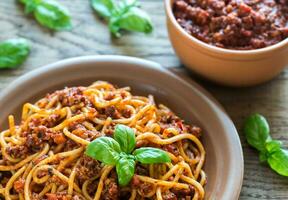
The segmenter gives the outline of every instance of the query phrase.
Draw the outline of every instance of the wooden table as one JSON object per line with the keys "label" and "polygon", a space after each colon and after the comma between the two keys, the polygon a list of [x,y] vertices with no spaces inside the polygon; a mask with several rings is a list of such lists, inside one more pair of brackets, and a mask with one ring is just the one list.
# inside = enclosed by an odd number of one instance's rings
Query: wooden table
{"label": "wooden table", "polygon": [[[166,67],[178,72],[188,74],[195,80],[195,76],[190,74],[182,67],[174,53],[169,41],[166,30],[164,9],[162,0],[145,0],[141,1],[144,9],[148,11],[152,17],[155,29],[153,33],[149,35],[137,34],[125,34],[121,39],[115,39],[111,38],[106,25],[97,18],[93,12],[89,4],[89,0],[61,0],[71,11],[73,18],[74,29],[70,32],[52,32],[39,26],[33,18],[23,14],[23,7],[18,4],[16,0],[0,0],[0,40],[17,37],[24,37],[31,41],[32,47],[32,51],[30,56],[26,63],[19,68],[14,70],[0,70],[0,89],[4,88],[16,78],[25,73],[41,66],[63,59],[77,56],[90,55],[97,55],[112,54],[133,56],[155,61]],[[241,130],[242,123],[244,118],[251,113],[258,112],[263,114],[269,119],[272,130],[273,138],[282,140],[287,148],[288,146],[288,76],[288,72],[286,69],[282,74],[272,81],[268,83],[256,87],[239,89],[222,87],[197,79],[196,80],[215,96],[225,108],[237,127],[239,132],[243,147],[245,162],[245,175],[240,199],[288,199],[288,179],[277,175],[266,166],[258,164],[258,154],[251,148],[247,144]]]}

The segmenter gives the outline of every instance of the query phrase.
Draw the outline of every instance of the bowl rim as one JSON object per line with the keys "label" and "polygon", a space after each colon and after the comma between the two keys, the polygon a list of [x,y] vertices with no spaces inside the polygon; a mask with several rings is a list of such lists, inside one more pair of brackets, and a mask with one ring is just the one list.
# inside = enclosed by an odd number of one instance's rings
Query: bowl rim
{"label": "bowl rim", "polygon": [[195,43],[196,43],[203,48],[218,54],[227,54],[232,55],[230,54],[239,55],[256,55],[263,54],[278,50],[285,47],[286,46],[288,46],[288,38],[285,39],[273,45],[258,49],[246,50],[234,50],[232,49],[222,48],[208,44],[204,42],[189,34],[182,28],[178,22],[177,22],[172,10],[172,4],[174,0],[165,0],[164,3],[165,4],[166,16],[172,23],[174,27],[176,27],[179,32],[187,39]]}
{"label": "bowl rim", "polygon": [[[226,189],[224,193],[227,200],[238,199],[241,191],[243,181],[244,173],[244,163],[242,146],[240,140],[239,136],[233,122],[223,108],[215,98],[198,84],[191,79],[184,79],[155,62],[138,58],[125,56],[103,55],[97,56],[84,56],[72,58],[67,59],[52,63],[39,68],[37,68],[17,78],[8,85],[0,94],[0,105],[3,106],[1,102],[5,101],[11,97],[11,93],[15,90],[20,90],[24,88],[32,81],[38,77],[36,76],[48,76],[48,74],[59,70],[67,70],[72,65],[99,63],[108,62],[117,64],[121,62],[124,63],[136,65],[139,67],[145,68],[155,72],[162,73],[180,83],[188,89],[195,92],[196,95],[203,99],[206,103],[217,116],[224,126],[225,123],[226,133],[229,129],[229,134],[226,135],[230,146],[233,144],[236,146],[231,147],[236,151],[237,155],[237,160],[235,157],[231,161],[236,168],[232,169],[234,180],[232,177],[228,179],[230,184],[232,180],[232,182],[235,187],[231,187],[235,190],[230,190]],[[237,172],[236,174],[235,169]]]}

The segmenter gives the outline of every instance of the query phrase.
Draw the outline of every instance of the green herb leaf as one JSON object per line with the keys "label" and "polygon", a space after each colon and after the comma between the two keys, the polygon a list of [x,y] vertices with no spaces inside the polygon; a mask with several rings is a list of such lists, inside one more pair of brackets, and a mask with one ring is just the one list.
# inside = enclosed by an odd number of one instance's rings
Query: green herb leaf
{"label": "green herb leaf", "polygon": [[30,51],[30,47],[27,40],[23,39],[10,39],[0,43],[0,68],[13,68],[23,63],[27,57]]}
{"label": "green herb leaf", "polygon": [[130,159],[132,158],[128,156],[121,156],[121,157],[118,161],[116,165],[116,170],[118,177],[118,181],[120,186],[126,186],[131,180],[134,174],[135,170],[135,163],[134,159]]}
{"label": "green herb leaf", "polygon": [[259,155],[259,161],[262,163],[266,163],[268,158],[268,152],[266,151],[261,151]]}
{"label": "green herb leaf", "polygon": [[36,7],[41,1],[42,0],[21,0],[19,1],[25,5],[25,14],[28,14],[34,12],[34,11]]}
{"label": "green herb leaf", "polygon": [[118,142],[120,146],[122,151],[129,154],[130,153],[134,150],[136,144],[136,140],[134,131],[130,127],[123,125],[119,124],[117,125],[116,125],[114,133],[114,139]]}
{"label": "green herb leaf", "polygon": [[139,32],[148,33],[152,32],[153,28],[151,20],[148,14],[139,8],[137,7],[133,7],[129,9],[130,10],[121,16],[121,17],[117,23],[119,25],[120,29],[124,29],[125,30]]}
{"label": "green herb leaf", "polygon": [[99,137],[90,143],[87,147],[85,154],[108,165],[116,165],[120,155],[119,155],[121,151],[120,146],[117,141],[116,142],[113,138],[107,137]]}
{"label": "green herb leaf", "polygon": [[52,0],[42,0],[36,7],[34,13],[36,20],[42,25],[54,30],[70,30],[72,27],[69,11],[63,6],[56,1]]}
{"label": "green herb leaf", "polygon": [[149,147],[144,147],[142,148],[136,149],[133,153],[137,161],[141,162],[143,164],[149,164],[160,163],[164,163],[171,162],[171,160],[168,154],[164,151],[160,149]]}
{"label": "green herb leaf", "polygon": [[121,0],[123,1],[118,1],[116,5],[114,6],[115,8],[113,12],[113,15],[116,16],[121,16],[127,12],[128,12],[130,8],[135,7],[137,7],[139,3],[138,4],[137,0]]}
{"label": "green herb leaf", "polygon": [[271,140],[269,133],[270,132],[268,123],[265,118],[261,115],[257,114],[256,114],[249,116],[245,121],[244,126],[244,130],[248,143],[255,148],[260,151],[264,151],[265,149],[265,145],[266,141]]}
{"label": "green herb leaf", "polygon": [[279,174],[284,176],[288,176],[288,152],[287,150],[279,149],[268,156],[268,162],[271,168]]}
{"label": "green herb leaf", "polygon": [[120,31],[122,29],[130,31],[149,33],[154,29],[152,25],[151,20],[147,13],[137,7],[138,5],[137,0],[124,0],[120,1],[108,0],[91,0],[92,7],[94,8],[98,15],[105,18],[109,23],[109,27],[110,31],[114,36],[119,37],[121,36]]}
{"label": "green herb leaf", "polygon": [[106,19],[109,19],[112,14],[112,10],[113,12],[115,2],[112,0],[91,0],[91,2],[92,6],[99,16],[100,16]]}
{"label": "green herb leaf", "polygon": [[272,140],[267,142],[266,141],[265,148],[269,154],[270,154],[281,149],[282,143],[281,141],[276,140]]}

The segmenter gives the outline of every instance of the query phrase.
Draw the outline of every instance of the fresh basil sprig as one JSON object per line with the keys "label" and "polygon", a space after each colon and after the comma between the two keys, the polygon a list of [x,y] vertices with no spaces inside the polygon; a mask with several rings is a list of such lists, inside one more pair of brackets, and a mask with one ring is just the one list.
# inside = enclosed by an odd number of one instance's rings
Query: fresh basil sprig
{"label": "fresh basil sprig", "polygon": [[98,15],[108,21],[110,31],[114,36],[119,37],[121,36],[120,31],[123,30],[139,32],[148,33],[152,32],[153,28],[151,20],[148,14],[139,8],[139,4],[138,4],[137,0],[91,0],[92,6]]}
{"label": "fresh basil sprig", "polygon": [[53,30],[70,30],[72,27],[70,14],[67,8],[57,2],[58,1],[52,0],[20,0],[25,6],[25,12],[26,14],[33,13],[36,20],[42,25]]}
{"label": "fresh basil sprig", "polygon": [[282,142],[277,140],[272,140],[270,134],[270,130],[269,125],[266,119],[262,115],[258,114],[253,114],[246,119],[244,123],[244,132],[247,140],[249,144],[255,148],[260,152],[259,159],[261,162],[268,163],[271,168],[279,174],[284,176],[288,176],[288,151],[282,148]]}
{"label": "fresh basil sprig", "polygon": [[136,143],[136,139],[134,131],[130,128],[124,125],[117,124],[115,128],[114,135],[114,139],[110,137],[103,136],[98,138],[93,141],[87,146],[85,154],[107,165],[111,165],[116,166],[116,170],[118,177],[118,181],[120,186],[124,186],[128,184],[131,180],[134,174],[136,162],[139,162],[143,164],[147,164],[162,163],[171,162],[169,155],[164,151],[160,149],[149,147],[145,147],[134,150]]}
{"label": "fresh basil sprig", "polygon": [[16,67],[21,64],[25,61],[30,51],[30,46],[27,40],[25,39],[20,38],[18,39],[12,39],[6,40],[0,43],[0,68],[4,69],[7,68],[12,68]]}

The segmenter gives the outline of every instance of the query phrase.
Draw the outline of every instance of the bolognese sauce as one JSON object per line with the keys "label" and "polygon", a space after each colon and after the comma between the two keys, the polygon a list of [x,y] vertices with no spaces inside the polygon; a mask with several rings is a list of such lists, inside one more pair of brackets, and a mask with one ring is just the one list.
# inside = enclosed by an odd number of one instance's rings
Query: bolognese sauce
{"label": "bolognese sauce", "polygon": [[287,38],[288,36],[288,0],[174,0],[173,11],[177,21],[185,31],[203,42],[219,47],[230,49],[245,50],[249,50],[262,48],[273,45]]}

